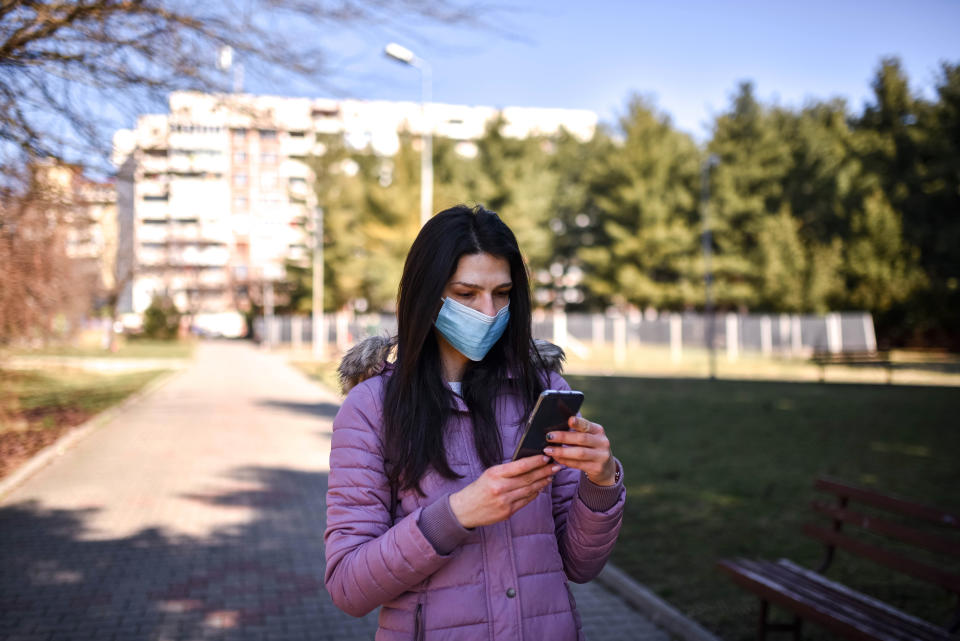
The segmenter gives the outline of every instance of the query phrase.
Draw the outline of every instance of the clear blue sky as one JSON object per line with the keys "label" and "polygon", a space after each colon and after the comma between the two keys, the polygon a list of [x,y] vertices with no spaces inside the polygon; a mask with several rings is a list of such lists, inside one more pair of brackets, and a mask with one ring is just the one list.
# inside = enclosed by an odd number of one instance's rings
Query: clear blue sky
{"label": "clear blue sky", "polygon": [[301,82],[249,80],[247,91],[295,95],[420,100],[418,72],[384,58],[381,47],[389,40],[397,40],[434,65],[434,100],[448,103],[579,108],[592,109],[607,123],[621,115],[632,92],[652,96],[659,108],[671,115],[676,125],[701,140],[708,135],[711,116],[725,109],[739,80],[753,80],[760,99],[798,107],[807,98],[845,97],[857,111],[870,93],[869,83],[882,56],[899,55],[915,90],[929,95],[941,60],[960,62],[960,1],[936,0],[854,2],[849,0],[791,2],[659,2],[540,0],[489,13],[493,29],[364,27],[339,33],[327,43],[339,53],[331,65],[337,70],[329,86],[309,86]]}

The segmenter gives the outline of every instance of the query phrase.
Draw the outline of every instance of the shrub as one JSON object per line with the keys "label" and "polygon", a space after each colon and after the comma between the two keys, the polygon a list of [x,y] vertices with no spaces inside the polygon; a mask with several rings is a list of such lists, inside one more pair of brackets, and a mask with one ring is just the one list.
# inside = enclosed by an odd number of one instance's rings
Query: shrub
{"label": "shrub", "polygon": [[180,311],[169,297],[155,295],[149,307],[145,310],[143,320],[143,337],[148,338],[166,340],[171,340],[177,338],[181,315]]}

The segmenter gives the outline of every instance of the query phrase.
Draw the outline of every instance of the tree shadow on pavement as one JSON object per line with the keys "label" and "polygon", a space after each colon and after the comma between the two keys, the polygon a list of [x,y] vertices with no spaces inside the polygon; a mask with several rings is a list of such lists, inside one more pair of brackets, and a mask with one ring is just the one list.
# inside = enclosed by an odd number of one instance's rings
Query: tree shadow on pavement
{"label": "tree shadow on pavement", "polygon": [[272,400],[260,400],[257,404],[264,407],[274,408],[296,413],[303,413],[312,416],[323,418],[333,418],[339,410],[340,405],[333,403],[324,402],[314,403],[306,403],[286,401]]}
{"label": "tree shadow on pavement", "polygon": [[0,638],[75,639],[79,638],[116,639],[371,639],[376,628],[376,612],[358,620],[342,613],[333,605],[323,586],[326,474],[271,468],[240,468],[229,475],[257,485],[257,489],[184,497],[221,508],[253,508],[254,518],[249,523],[219,528],[207,537],[190,537],[151,527],[125,538],[97,539],[87,524],[99,508],[76,510],[49,509],[34,501],[0,507]]}

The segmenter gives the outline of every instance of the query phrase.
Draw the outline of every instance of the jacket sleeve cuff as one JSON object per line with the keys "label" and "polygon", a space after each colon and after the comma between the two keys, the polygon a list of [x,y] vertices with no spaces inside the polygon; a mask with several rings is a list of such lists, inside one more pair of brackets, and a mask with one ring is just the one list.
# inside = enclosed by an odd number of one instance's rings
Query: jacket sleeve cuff
{"label": "jacket sleeve cuff", "polygon": [[430,505],[422,509],[418,522],[419,529],[439,555],[448,555],[470,535],[471,530],[464,528],[453,513],[449,501],[449,493]]}
{"label": "jacket sleeve cuff", "polygon": [[614,459],[620,473],[618,482],[610,486],[601,486],[592,482],[585,474],[581,473],[578,489],[578,494],[581,501],[593,512],[605,512],[613,507],[619,499],[623,486],[623,476],[622,467],[619,461]]}

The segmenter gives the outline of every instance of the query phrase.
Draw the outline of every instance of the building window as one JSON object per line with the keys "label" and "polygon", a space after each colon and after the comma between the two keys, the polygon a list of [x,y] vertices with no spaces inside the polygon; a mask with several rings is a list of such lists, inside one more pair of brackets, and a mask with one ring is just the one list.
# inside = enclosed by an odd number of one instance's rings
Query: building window
{"label": "building window", "polygon": [[277,131],[274,129],[259,129],[259,136],[261,140],[275,140],[277,137]]}
{"label": "building window", "polygon": [[247,174],[243,173],[236,173],[233,177],[233,182],[234,186],[241,187],[246,186],[248,182],[248,178]]}
{"label": "building window", "polygon": [[245,151],[235,151],[234,154],[234,163],[241,164],[246,163],[247,159],[247,155]]}
{"label": "building window", "polygon": [[270,152],[265,152],[261,154],[261,163],[266,164],[275,164],[277,161],[277,154]]}
{"label": "building window", "polygon": [[234,210],[241,211],[247,211],[249,204],[248,198],[244,196],[236,196],[233,200],[233,204]]}
{"label": "building window", "polygon": [[231,133],[234,141],[239,141],[246,140],[247,130],[245,129],[234,128],[236,129],[231,129]]}
{"label": "building window", "polygon": [[289,131],[289,136],[293,138],[301,138],[305,137],[305,132],[302,130],[293,130]]}
{"label": "building window", "polygon": [[272,190],[277,187],[278,177],[275,172],[263,172],[260,176],[260,187],[264,190]]}

